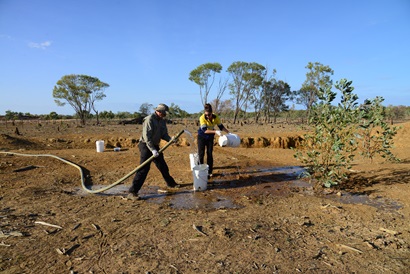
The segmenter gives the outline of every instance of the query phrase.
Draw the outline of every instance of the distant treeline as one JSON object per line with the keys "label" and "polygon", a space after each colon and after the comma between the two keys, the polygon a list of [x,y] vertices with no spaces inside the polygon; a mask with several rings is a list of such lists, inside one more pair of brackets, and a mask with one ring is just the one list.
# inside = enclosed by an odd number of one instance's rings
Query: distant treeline
{"label": "distant treeline", "polygon": [[[60,120],[79,119],[78,115],[62,115],[55,112],[52,112],[48,114],[34,114],[18,112],[7,110],[4,116],[0,116],[1,120],[11,121],[16,120]],[[307,110],[297,110],[292,109],[285,111],[281,111],[277,117],[270,117],[263,119],[259,122],[272,123],[276,123],[276,118],[280,118],[283,122],[284,119],[288,121],[299,121],[303,123],[307,116]],[[387,106],[385,108],[384,115],[386,120],[395,121],[406,120],[410,119],[410,106]],[[146,114],[138,112],[130,113],[132,112],[120,112],[114,113],[111,111],[101,111],[99,114],[99,118],[106,121],[113,120],[118,120],[135,119],[140,121]],[[171,112],[167,118],[170,120],[174,119],[177,120],[182,118],[189,119],[197,119],[202,113],[191,113],[178,109],[178,111]],[[253,112],[245,112],[241,117],[241,121],[236,121],[239,123],[246,121],[251,121],[256,118],[256,114]],[[233,119],[234,115],[234,110],[224,110],[223,113],[219,113],[224,120]],[[88,118],[91,119],[95,118],[94,114],[90,113]]]}

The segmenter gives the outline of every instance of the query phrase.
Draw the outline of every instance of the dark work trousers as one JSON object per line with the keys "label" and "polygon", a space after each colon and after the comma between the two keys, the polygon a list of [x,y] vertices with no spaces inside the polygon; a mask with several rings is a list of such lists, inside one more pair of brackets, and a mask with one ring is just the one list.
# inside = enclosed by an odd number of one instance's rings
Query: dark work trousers
{"label": "dark work trousers", "polygon": [[[160,153],[158,157],[154,158],[153,161],[161,173],[163,177],[166,182],[167,186],[174,187],[176,184],[175,180],[170,176],[169,169],[164,159],[163,153]],[[150,169],[151,162],[143,167],[137,171],[132,183],[132,185],[129,191],[137,194],[142,187],[144,183]],[[148,159],[153,155],[144,142],[139,142],[138,146],[140,153],[140,164],[144,163]],[[159,151],[159,147],[155,148]]]}
{"label": "dark work trousers", "polygon": [[208,170],[208,174],[212,174],[213,168],[213,151],[214,139],[214,135],[210,135],[206,138],[200,135],[199,134],[197,139],[198,147],[198,156],[200,164],[204,164],[204,160],[205,150],[206,149]]}

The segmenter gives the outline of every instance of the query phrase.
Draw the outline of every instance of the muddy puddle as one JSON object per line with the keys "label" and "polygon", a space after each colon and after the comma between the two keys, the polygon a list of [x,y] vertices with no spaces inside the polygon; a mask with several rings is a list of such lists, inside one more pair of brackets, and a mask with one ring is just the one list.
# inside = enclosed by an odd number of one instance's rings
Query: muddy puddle
{"label": "muddy puddle", "polygon": [[335,201],[347,204],[359,204],[371,206],[381,210],[395,211],[403,207],[401,204],[395,201],[383,197],[379,197],[371,198],[367,195],[363,194],[355,194],[344,192],[343,191],[342,196],[336,195],[327,195],[326,198]]}
{"label": "muddy puddle", "polygon": [[[213,178],[208,183],[207,190],[203,191],[196,191],[189,189],[189,185],[177,190],[170,190],[166,192],[159,187],[155,186],[144,186],[139,193],[141,198],[147,202],[159,204],[176,209],[200,209],[207,210],[230,209],[237,209],[244,206],[234,202],[244,197],[258,197],[263,196],[286,197],[295,193],[302,193],[305,195],[314,195],[313,188],[311,184],[300,178],[305,169],[295,166],[286,166],[269,168],[254,167],[241,172],[222,172]],[[347,204],[359,204],[368,205],[383,210],[397,210],[401,208],[400,204],[394,201],[381,197],[370,198],[367,194],[353,194],[346,192],[342,192],[341,195],[332,194],[324,196],[327,199]],[[89,194],[81,188],[74,189],[75,195],[85,195],[120,196],[125,198],[128,194],[129,185],[118,185],[99,194]],[[96,185],[91,189],[96,189],[105,187],[101,185]]]}
{"label": "muddy puddle", "polygon": [[[204,191],[198,191],[181,189],[168,191],[156,186],[148,186],[142,188],[139,193],[140,197],[147,202],[149,202],[164,205],[176,209],[230,209],[241,208],[242,206],[235,203],[230,196],[216,193],[211,189]],[[76,189],[75,191],[77,195],[89,195],[112,196],[121,196],[125,199],[127,197],[129,186],[127,185],[120,185],[98,194],[88,194],[84,189]],[[104,186],[96,186],[95,189],[97,189]]]}

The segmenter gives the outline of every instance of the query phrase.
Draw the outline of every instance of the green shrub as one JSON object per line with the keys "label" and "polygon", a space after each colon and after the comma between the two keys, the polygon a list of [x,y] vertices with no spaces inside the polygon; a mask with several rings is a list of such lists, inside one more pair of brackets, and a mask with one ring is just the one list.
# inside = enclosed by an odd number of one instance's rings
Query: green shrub
{"label": "green shrub", "polygon": [[[332,104],[336,97],[337,93],[332,91],[330,86],[325,89],[321,89],[318,95],[319,101],[312,106],[310,111],[309,124],[313,131],[305,134],[301,147],[296,150],[295,157],[307,166],[306,174],[311,180],[315,181],[315,189],[322,187],[331,187],[342,183],[348,180],[349,170],[359,147],[359,140],[361,140],[362,147],[362,155],[372,159],[377,153],[389,159],[396,159],[390,150],[393,144],[392,139],[397,132],[397,128],[389,128],[383,121],[382,108],[381,104],[382,99],[378,96],[374,101],[366,100],[362,106],[359,106],[357,102],[358,96],[353,93],[354,88],[351,86],[352,82],[342,78],[340,82],[336,82],[335,88],[341,92],[341,101],[336,106]],[[372,135],[372,130],[375,127],[381,127],[381,133],[377,135]]]}

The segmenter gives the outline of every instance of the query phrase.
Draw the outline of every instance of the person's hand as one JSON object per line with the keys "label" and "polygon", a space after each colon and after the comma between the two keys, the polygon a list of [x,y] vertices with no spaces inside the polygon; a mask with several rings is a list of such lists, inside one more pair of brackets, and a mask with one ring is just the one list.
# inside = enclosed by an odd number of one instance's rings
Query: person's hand
{"label": "person's hand", "polygon": [[220,130],[216,130],[215,133],[219,136],[221,136],[221,131]]}
{"label": "person's hand", "polygon": [[157,150],[153,150],[152,153],[155,158],[159,156],[159,154]]}
{"label": "person's hand", "polygon": [[176,136],[173,136],[170,141],[170,142],[175,143],[177,143],[177,138],[174,137]]}

